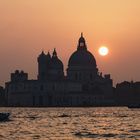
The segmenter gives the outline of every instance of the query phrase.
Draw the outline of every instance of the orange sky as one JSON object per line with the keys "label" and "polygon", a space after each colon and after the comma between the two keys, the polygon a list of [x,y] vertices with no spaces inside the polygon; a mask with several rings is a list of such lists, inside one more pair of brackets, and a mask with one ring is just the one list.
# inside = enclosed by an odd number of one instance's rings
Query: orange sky
{"label": "orange sky", "polygon": [[[49,49],[51,53],[55,46],[59,56],[64,64],[66,70],[67,66],[68,60],[73,51],[75,51],[77,46],[77,41],[80,35],[80,32],[83,32],[87,42],[88,48],[94,55],[96,57],[97,63],[99,70],[105,73],[110,73],[115,82],[119,82],[125,80],[140,80],[140,66],[139,62],[140,46],[140,0],[0,0],[0,72],[0,84],[4,86],[4,82],[9,80],[10,74],[12,72],[16,69],[22,69],[29,73],[29,77],[33,79],[37,77],[37,63],[36,59],[42,49],[46,51],[46,53]],[[110,51],[109,55],[105,57],[101,57],[98,53],[98,49],[100,45],[105,45],[109,47]]]}

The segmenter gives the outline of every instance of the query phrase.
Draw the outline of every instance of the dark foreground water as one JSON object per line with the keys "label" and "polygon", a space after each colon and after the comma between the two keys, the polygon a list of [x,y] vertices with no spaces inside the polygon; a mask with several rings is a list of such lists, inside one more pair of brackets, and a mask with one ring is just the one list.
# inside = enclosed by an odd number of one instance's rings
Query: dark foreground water
{"label": "dark foreground water", "polygon": [[100,139],[101,140],[140,140],[140,109],[115,108],[0,108],[0,112],[10,111],[11,115],[10,120],[6,122],[0,122],[0,140],[30,140],[34,139],[45,140],[80,140],[78,139],[87,140],[92,140],[92,139],[96,140]]}

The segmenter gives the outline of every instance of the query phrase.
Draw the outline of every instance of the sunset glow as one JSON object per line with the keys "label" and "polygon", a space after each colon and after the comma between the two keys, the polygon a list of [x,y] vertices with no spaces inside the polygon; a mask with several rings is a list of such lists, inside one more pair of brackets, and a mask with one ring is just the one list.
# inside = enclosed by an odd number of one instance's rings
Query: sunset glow
{"label": "sunset glow", "polygon": [[[20,68],[29,73],[31,79],[36,78],[37,72],[36,64],[37,66],[36,57],[41,53],[42,49],[46,52],[50,51],[56,48],[59,56],[63,61],[64,65],[64,69],[66,72],[68,61],[70,55],[75,49],[77,46],[77,40],[79,37],[81,32],[83,32],[87,43],[88,48],[93,54],[96,57],[99,68],[104,72],[110,72],[112,76],[115,81],[115,83],[124,80],[131,80],[133,77],[133,80],[139,80],[140,76],[139,71],[140,71],[140,67],[137,66],[139,62],[140,42],[140,27],[139,29],[140,21],[140,0],[106,0],[59,0],[0,0],[0,57],[1,71],[0,75],[1,79],[0,81],[0,85],[4,85],[5,81],[9,80],[9,74],[16,69]],[[99,56],[98,50],[99,46],[103,43],[109,45],[109,56],[105,58],[110,58],[104,63],[100,54]]]}
{"label": "sunset glow", "polygon": [[102,56],[106,56],[109,52],[108,48],[104,46],[103,46],[98,49],[100,50],[98,50],[100,55]]}

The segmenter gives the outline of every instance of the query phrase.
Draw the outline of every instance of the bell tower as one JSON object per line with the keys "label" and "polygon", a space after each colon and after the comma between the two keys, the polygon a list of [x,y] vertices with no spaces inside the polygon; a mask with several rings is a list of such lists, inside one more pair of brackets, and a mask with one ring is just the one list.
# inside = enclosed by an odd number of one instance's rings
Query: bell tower
{"label": "bell tower", "polygon": [[43,80],[47,80],[48,76],[49,66],[50,64],[51,56],[49,52],[48,52],[47,56],[44,52],[43,50],[42,53],[39,55],[38,60],[38,80],[45,81]]}

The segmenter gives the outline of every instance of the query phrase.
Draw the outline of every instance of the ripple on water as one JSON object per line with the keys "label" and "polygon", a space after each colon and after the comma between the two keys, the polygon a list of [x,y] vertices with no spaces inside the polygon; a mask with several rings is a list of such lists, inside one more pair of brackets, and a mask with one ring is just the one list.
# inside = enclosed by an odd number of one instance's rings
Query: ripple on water
{"label": "ripple on water", "polygon": [[140,110],[129,110],[126,108],[0,108],[0,112],[1,111],[11,112],[11,121],[2,123],[0,123],[0,139],[12,140],[37,139],[45,140],[50,139],[59,140],[73,140],[82,139],[86,140],[93,139],[97,139],[106,140],[104,139],[112,140],[125,139],[127,140],[140,139],[140,123],[139,118],[140,114]]}
{"label": "ripple on water", "polygon": [[138,130],[133,129],[135,130],[131,130],[129,131],[135,133],[140,132],[140,130],[136,129]]}
{"label": "ripple on water", "polygon": [[99,134],[88,132],[77,132],[76,131],[75,136],[79,137],[92,138],[103,138],[101,137],[109,138],[117,136],[117,134],[107,133],[109,134]]}
{"label": "ripple on water", "polygon": [[92,138],[96,138],[100,136],[97,134],[92,133],[88,132],[76,132],[74,135],[78,137]]}

